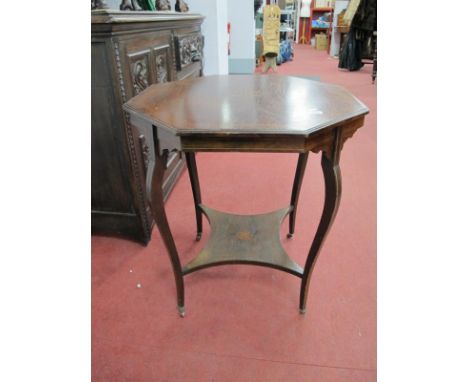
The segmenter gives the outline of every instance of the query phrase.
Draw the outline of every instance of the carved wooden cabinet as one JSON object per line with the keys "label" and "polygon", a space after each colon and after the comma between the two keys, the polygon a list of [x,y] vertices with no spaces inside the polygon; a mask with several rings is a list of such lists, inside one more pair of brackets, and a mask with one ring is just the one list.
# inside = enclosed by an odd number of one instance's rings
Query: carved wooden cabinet
{"label": "carved wooden cabinet", "polygon": [[[124,103],[153,83],[159,83],[201,76],[203,65],[203,37],[200,30],[203,17],[197,14],[168,12],[147,12],[99,10],[92,12],[92,38],[91,42],[92,92],[91,144],[92,148],[92,188],[91,193],[92,233],[117,234],[146,243],[150,241],[153,222],[145,188],[148,167],[155,159],[154,142],[151,130],[145,131],[130,125],[128,117],[121,107]],[[184,158],[175,153],[169,160],[167,173],[163,181],[164,194],[166,198],[184,167]]]}

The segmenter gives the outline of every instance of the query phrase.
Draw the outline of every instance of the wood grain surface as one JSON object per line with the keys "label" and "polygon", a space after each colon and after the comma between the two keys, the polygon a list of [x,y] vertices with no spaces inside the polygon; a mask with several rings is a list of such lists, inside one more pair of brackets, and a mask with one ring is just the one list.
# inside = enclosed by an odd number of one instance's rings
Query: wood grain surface
{"label": "wood grain surface", "polygon": [[307,136],[320,130],[341,124],[345,121],[367,114],[369,109],[348,91],[339,86],[300,78],[285,76],[237,75],[219,75],[187,80],[171,83],[152,85],[125,104],[124,109],[133,114],[137,114],[158,127],[164,127],[175,131],[176,135],[205,135],[230,136],[234,134],[290,134]]}

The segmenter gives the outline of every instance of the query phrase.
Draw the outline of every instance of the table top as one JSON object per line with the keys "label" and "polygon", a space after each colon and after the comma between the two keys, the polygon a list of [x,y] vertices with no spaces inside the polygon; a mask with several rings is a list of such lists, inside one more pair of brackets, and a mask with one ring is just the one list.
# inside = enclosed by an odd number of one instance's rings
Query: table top
{"label": "table top", "polygon": [[126,103],[123,109],[157,126],[172,131],[178,136],[197,135],[221,135],[230,136],[234,134],[248,135],[279,134],[308,136],[326,128],[339,125],[369,112],[368,108],[360,101],[345,89],[339,86],[296,77],[276,75],[219,75],[152,85]]}

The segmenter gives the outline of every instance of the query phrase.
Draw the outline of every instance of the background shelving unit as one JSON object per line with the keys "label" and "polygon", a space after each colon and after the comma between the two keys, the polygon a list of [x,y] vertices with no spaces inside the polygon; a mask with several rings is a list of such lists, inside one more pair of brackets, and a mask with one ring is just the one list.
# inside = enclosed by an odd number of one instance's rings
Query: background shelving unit
{"label": "background shelving unit", "polygon": [[[294,33],[296,30],[296,11],[295,4],[291,7],[286,9],[282,9],[281,11],[282,19],[281,28],[280,28],[282,32],[287,31],[291,31]],[[295,36],[292,37],[295,38]],[[284,17],[284,22],[283,20]]]}
{"label": "background shelving unit", "polygon": [[[317,0],[314,0],[311,5],[310,31],[309,41],[316,35],[314,34],[326,32],[328,39],[328,52],[330,48],[333,24],[333,18],[334,8],[333,6],[327,7],[320,6]],[[329,25],[326,27],[315,27],[312,25],[314,20],[315,20],[327,13],[330,13],[329,21]]]}

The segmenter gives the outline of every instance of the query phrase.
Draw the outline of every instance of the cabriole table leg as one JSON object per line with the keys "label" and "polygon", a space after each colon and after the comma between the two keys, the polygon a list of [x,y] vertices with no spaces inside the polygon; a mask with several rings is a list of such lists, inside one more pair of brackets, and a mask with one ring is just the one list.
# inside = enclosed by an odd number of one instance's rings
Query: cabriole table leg
{"label": "cabriole table leg", "polygon": [[193,196],[195,207],[196,219],[197,229],[197,233],[196,240],[199,241],[202,235],[202,212],[200,206],[201,202],[202,204],[201,197],[200,187],[197,168],[194,152],[185,152],[186,158],[188,171],[192,189]]}
{"label": "cabriole table leg", "polygon": [[297,207],[300,191],[307,163],[309,153],[307,152],[305,153],[301,153],[299,154],[297,166],[295,175],[290,204],[292,208],[289,218],[289,232],[287,236],[289,238],[293,237],[295,226]]}
{"label": "cabriole table leg", "polygon": [[159,147],[155,147],[156,156],[152,174],[151,185],[151,210],[162,239],[169,254],[172,266],[176,284],[177,296],[177,305],[180,316],[184,317],[185,313],[184,300],[184,284],[181,266],[178,254],[172,234],[170,230],[164,205],[162,186],[164,173],[167,167],[168,151],[164,149],[163,154],[159,154]]}
{"label": "cabriole table leg", "polygon": [[341,195],[341,174],[338,159],[329,159],[326,153],[322,153],[321,165],[324,177],[325,185],[325,199],[324,206],[320,222],[312,244],[306,262],[302,278],[300,294],[300,303],[299,310],[301,314],[305,314],[310,277],[316,261],[319,252],[333,222],[339,206]]}

